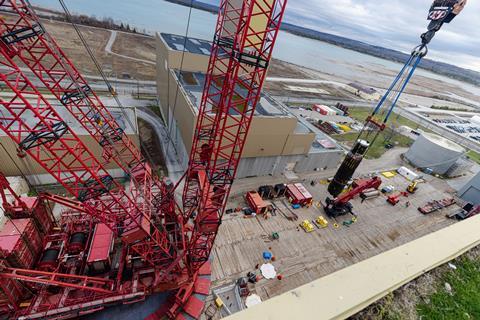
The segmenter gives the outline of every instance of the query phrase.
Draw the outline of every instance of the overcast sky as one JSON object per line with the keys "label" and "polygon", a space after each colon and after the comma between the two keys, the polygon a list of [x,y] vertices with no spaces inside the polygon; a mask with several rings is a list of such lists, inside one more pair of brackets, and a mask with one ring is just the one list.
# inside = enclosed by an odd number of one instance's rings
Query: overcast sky
{"label": "overcast sky", "polygon": [[[419,41],[420,34],[424,32],[428,23],[426,19],[432,0],[289,0],[287,6],[286,21],[316,30],[335,34],[377,45],[403,51],[410,51]],[[480,0],[469,0],[465,10],[449,25],[445,25],[442,30],[431,43],[429,57],[433,59],[462,66],[473,70],[480,71]],[[207,3],[218,4],[218,0],[199,0]]]}

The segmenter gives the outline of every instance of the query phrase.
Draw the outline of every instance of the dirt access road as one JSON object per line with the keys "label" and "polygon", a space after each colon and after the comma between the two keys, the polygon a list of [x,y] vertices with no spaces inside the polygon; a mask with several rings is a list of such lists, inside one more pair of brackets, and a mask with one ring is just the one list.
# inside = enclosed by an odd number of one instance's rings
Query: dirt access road
{"label": "dirt access road", "polygon": [[[155,80],[155,58],[155,38],[137,34],[132,34],[118,31],[114,33],[110,30],[86,26],[79,26],[80,29],[86,40],[108,77],[116,77],[120,78],[127,74],[131,79],[146,80]],[[100,76],[82,43],[71,24],[67,23],[48,20],[41,20],[44,26],[81,72],[85,75]],[[9,21],[15,18],[13,15],[2,13],[2,17]]]}

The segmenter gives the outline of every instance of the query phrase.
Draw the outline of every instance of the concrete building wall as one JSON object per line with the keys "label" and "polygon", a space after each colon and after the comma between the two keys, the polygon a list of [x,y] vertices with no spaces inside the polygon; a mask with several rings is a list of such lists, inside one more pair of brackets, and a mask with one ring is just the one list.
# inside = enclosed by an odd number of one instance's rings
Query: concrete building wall
{"label": "concrete building wall", "polygon": [[167,49],[169,58],[169,69],[180,69],[180,66],[185,71],[206,73],[208,68],[209,60],[209,56],[205,55],[201,55],[188,52],[184,52],[183,65],[182,62],[182,57],[183,53],[180,51],[175,51]]}
{"label": "concrete building wall", "polygon": [[188,95],[182,87],[178,85],[178,80],[173,70],[169,70],[170,77],[169,94],[171,102],[166,111],[167,116],[170,120],[167,125],[169,128],[172,124],[172,121],[176,123],[176,127],[180,133],[186,149],[190,151],[192,144],[195,126],[197,121],[197,113],[195,108],[191,103]]}
{"label": "concrete building wall", "polygon": [[459,191],[459,197],[468,202],[472,203],[476,205],[480,205],[480,172]]}
{"label": "concrete building wall", "polygon": [[[171,74],[168,70],[179,69],[185,71],[206,73],[209,61],[209,56],[196,54],[169,49],[163,38],[157,33],[156,38],[157,68],[156,72],[157,80],[157,90],[161,105],[162,112],[164,119],[168,119],[168,106],[174,104],[175,94],[171,95],[170,85],[172,80]],[[182,61],[182,55],[183,57],[183,64]]]}
{"label": "concrete building wall", "polygon": [[307,154],[311,148],[313,142],[316,136],[314,133],[302,134],[293,134],[289,134],[289,135],[285,143],[284,149],[282,153],[284,155],[294,155]]}
{"label": "concrete building wall", "polygon": [[167,47],[158,33],[156,36],[156,59],[157,57],[156,70],[157,94],[160,101],[160,108],[164,119],[167,119],[167,114],[169,91],[169,84],[168,51]]}
{"label": "concrete building wall", "polygon": [[[28,176],[33,175],[38,175],[47,174],[46,170],[41,167],[34,159],[27,155],[25,158],[19,158],[17,154],[17,146],[8,136],[0,136],[0,142],[5,147],[6,151],[2,148],[0,151],[1,157],[0,155],[1,166],[0,170],[7,176],[22,176],[23,173]],[[97,159],[102,160],[102,149],[99,144],[95,141],[93,137],[87,136],[78,136],[82,141],[92,152]],[[137,135],[129,135],[129,137],[139,149],[139,140]],[[113,162],[104,167],[109,170],[118,168],[118,166]]]}
{"label": "concrete building wall", "polygon": [[284,154],[284,151],[289,134],[291,132],[296,128],[296,119],[290,118],[254,117],[250,129],[246,144],[243,153],[243,157],[262,157],[275,156]]}
{"label": "concrete building wall", "polygon": [[[283,155],[295,155],[308,153],[315,138],[315,133],[299,134],[294,134],[298,121],[295,117],[277,117],[255,116],[252,121],[249,133],[242,157],[246,158],[253,157],[265,157]],[[192,105],[191,98],[181,86],[178,86],[177,77],[174,71],[170,70],[170,78],[169,93],[170,97],[177,97],[174,103],[175,98],[171,98],[170,110],[166,110],[167,118],[175,117],[176,126],[180,132],[185,146],[187,150],[191,149],[194,131],[197,118],[197,109]]]}
{"label": "concrete building wall", "polygon": [[311,154],[305,156],[301,156],[295,167],[294,171],[298,173],[303,173],[312,172],[316,170],[329,170],[336,169],[339,165],[344,155],[343,151],[339,150],[333,150],[335,151],[321,153]]}
{"label": "concrete building wall", "polygon": [[[238,169],[238,177],[277,175],[283,174],[287,168],[301,173],[324,169],[334,169],[338,164],[342,156],[342,151],[338,150],[331,152],[309,153],[316,136],[313,132],[296,132],[298,120],[294,115],[274,116],[257,116],[253,118],[247,140]],[[210,56],[185,52],[182,65],[182,51],[170,49],[165,40],[157,33],[157,87],[162,113],[167,122],[174,141],[177,146],[182,146],[181,158],[185,165],[191,148],[198,111],[193,102],[199,98],[188,93],[178,83],[177,75],[174,70],[181,68],[184,72],[197,72],[206,73]]]}
{"label": "concrete building wall", "polygon": [[333,152],[317,153],[313,153],[302,155],[280,156],[265,157],[245,158],[241,159],[237,172],[237,178],[242,178],[260,176],[279,176],[290,170],[299,173],[312,173],[321,170],[328,170],[335,169],[340,162],[343,156],[343,151],[331,151]]}

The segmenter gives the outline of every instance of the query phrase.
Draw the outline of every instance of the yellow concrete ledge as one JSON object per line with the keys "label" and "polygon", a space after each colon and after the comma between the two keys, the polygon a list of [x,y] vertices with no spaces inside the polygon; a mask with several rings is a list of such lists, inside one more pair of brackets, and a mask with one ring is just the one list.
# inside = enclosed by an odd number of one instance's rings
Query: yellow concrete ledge
{"label": "yellow concrete ledge", "polygon": [[480,244],[480,215],[461,222],[356,264],[264,302],[254,307],[228,317],[227,320],[253,319],[271,320],[289,319],[344,319],[358,312],[384,296],[428,271],[455,258]]}

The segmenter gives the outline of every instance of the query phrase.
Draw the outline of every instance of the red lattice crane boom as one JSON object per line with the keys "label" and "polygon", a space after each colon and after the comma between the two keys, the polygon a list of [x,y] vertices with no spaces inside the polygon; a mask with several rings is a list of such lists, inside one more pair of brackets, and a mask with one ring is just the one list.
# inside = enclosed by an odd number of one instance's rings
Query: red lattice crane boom
{"label": "red lattice crane boom", "polygon": [[[181,206],[175,202],[175,187],[166,180],[160,182],[152,173],[149,165],[80,73],[44,28],[27,0],[0,0],[0,9],[13,13],[13,19],[0,18],[0,52],[3,58],[0,64],[0,81],[12,94],[6,98],[0,98],[0,127],[18,146],[19,153],[32,158],[73,196],[74,200],[54,195],[40,195],[41,201],[55,201],[69,208],[61,217],[58,228],[46,235],[41,261],[32,270],[0,264],[0,291],[22,292],[17,282],[31,287],[37,292],[29,306],[23,308],[15,301],[10,307],[18,318],[41,318],[47,315],[68,318],[81,313],[93,312],[113,303],[129,303],[142,299],[149,293],[179,288],[175,304],[169,310],[168,316],[174,317],[192,293],[193,284],[202,265],[208,260],[222,217],[225,206],[260,94],[285,8],[286,0],[222,0],[189,163]],[[109,229],[117,240],[111,243],[117,264],[111,272],[105,271],[99,278],[89,274],[97,268],[87,262],[97,231],[108,236]],[[52,103],[40,93],[37,82],[59,102],[102,148],[102,157],[98,160],[56,110]],[[117,165],[131,178],[129,191],[111,176],[106,169],[111,162]],[[48,287],[59,287],[59,299],[52,299]],[[32,73],[37,83],[29,79],[19,65],[26,66]],[[52,252],[59,254],[55,262],[51,260]],[[126,268],[132,273],[125,278]]]}
{"label": "red lattice crane boom", "polygon": [[[165,245],[164,234],[150,225],[150,218],[142,210],[142,206],[126,192],[124,187],[111,177],[104,167],[76,134],[62,119],[51,104],[41,94],[9,56],[4,54],[4,60],[0,62],[0,82],[6,85],[13,95],[7,99],[0,97],[0,127],[19,147],[24,152],[34,159],[72,195],[84,204],[87,212],[109,226],[117,234],[122,236],[122,240],[129,244],[149,237],[168,257],[170,250]],[[153,250],[148,251],[144,246],[132,245],[132,248],[154,266],[159,262],[153,255]]]}
{"label": "red lattice crane boom", "polygon": [[286,0],[255,0],[243,1],[241,8],[237,7],[235,1],[222,0],[220,6],[220,14],[215,32],[202,100],[200,105],[183,195],[183,202],[186,219],[192,219],[194,223],[192,234],[188,247],[188,254],[191,270],[196,271],[208,258],[221,221],[225,206],[237,169],[251,122],[260,96],[275,41],[277,37],[286,4]]}
{"label": "red lattice crane boom", "polygon": [[[126,134],[125,129],[121,127],[80,73],[51,36],[46,32],[41,22],[27,1],[21,0],[11,0],[2,2],[0,8],[17,14],[14,20],[10,23],[0,17],[0,33],[6,54],[19,59],[33,72],[45,87],[70,113],[78,122],[96,141],[102,149],[103,157],[99,160],[105,165],[113,162],[129,176],[133,178],[131,183],[135,186],[132,190],[135,199],[141,200],[144,212],[152,210],[152,190],[159,191],[158,182],[152,174],[150,166],[143,158],[140,151]],[[138,182],[139,176],[143,180]]]}
{"label": "red lattice crane boom", "polygon": [[[74,65],[44,28],[29,3],[23,0],[12,0],[1,3],[0,8],[17,14],[11,23],[1,18],[0,33],[2,40],[0,44],[4,49],[2,53],[10,58],[17,58],[29,68],[43,84],[97,142],[103,150],[103,158],[98,160],[104,167],[113,161],[131,178],[131,199],[135,199],[136,205],[143,216],[143,228],[147,232],[150,218],[152,214],[152,201],[154,196],[158,196],[159,184],[152,174],[149,164],[144,160],[140,152],[114,118]],[[157,250],[149,247],[161,248],[161,255],[171,251],[166,235],[162,235],[154,226],[153,240],[138,246],[140,250],[150,256]]]}
{"label": "red lattice crane boom", "polygon": [[103,148],[104,154],[102,159],[106,162],[115,161],[127,174],[139,166],[144,166],[146,171],[149,171],[149,167],[137,147],[125,133],[125,128],[121,128],[109,111],[81,74],[50,35],[46,31],[30,5],[25,0],[9,0],[2,3],[0,8],[17,14],[12,22],[8,22],[0,17],[0,33],[5,51],[12,57],[19,58],[37,77],[42,83],[73,116],[96,140]]}

